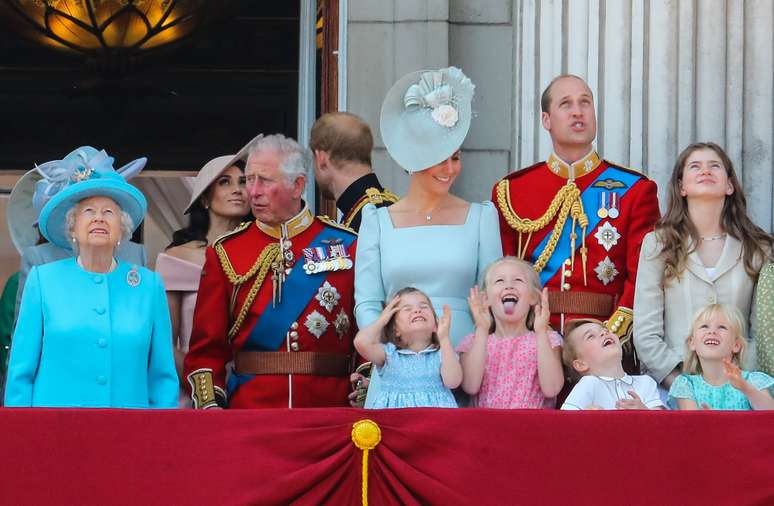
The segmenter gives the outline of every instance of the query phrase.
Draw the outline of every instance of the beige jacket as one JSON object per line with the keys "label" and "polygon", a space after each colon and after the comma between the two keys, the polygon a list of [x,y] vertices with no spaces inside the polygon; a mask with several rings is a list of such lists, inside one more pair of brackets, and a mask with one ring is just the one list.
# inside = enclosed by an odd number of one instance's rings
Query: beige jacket
{"label": "beige jacket", "polygon": [[[727,237],[712,280],[696,252],[690,254],[684,272],[679,280],[672,280],[665,288],[663,283],[664,263],[659,256],[661,248],[653,231],[644,237],[640,253],[635,290],[633,339],[638,356],[642,364],[642,372],[651,376],[659,383],[684,359],[686,338],[689,334],[693,317],[697,311],[707,304],[720,303],[738,308],[745,321],[745,331],[749,332],[750,313],[755,281],[745,272],[742,256],[742,244],[731,236]],[[746,369],[754,366],[755,350],[752,341],[746,353]]]}

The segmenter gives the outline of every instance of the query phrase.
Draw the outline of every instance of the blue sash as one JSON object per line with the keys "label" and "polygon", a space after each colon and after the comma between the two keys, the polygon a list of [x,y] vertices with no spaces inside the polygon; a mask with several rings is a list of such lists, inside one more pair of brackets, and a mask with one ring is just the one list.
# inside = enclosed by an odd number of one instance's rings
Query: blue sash
{"label": "blue sash", "polygon": [[[242,350],[249,351],[277,351],[281,343],[285,340],[286,334],[292,322],[296,320],[309,303],[325,280],[328,272],[306,274],[303,268],[304,259],[300,258],[295,264],[282,286],[283,296],[281,302],[274,307],[267,304],[249,335]],[[324,242],[333,239],[341,239],[345,247],[349,247],[355,239],[353,235],[331,227],[325,227],[307,247],[312,248],[325,246]]]}
{"label": "blue sash", "polygon": [[[284,340],[289,327],[299,316],[307,306],[327,277],[327,272],[306,274],[303,268],[304,258],[299,258],[290,272],[282,286],[283,297],[281,301],[276,307],[271,307],[271,301],[267,304],[249,335],[242,351],[277,351]],[[341,239],[345,247],[349,247],[355,239],[354,235],[332,227],[325,227],[306,248],[325,247],[324,241],[333,239]],[[242,384],[252,379],[255,375],[247,374],[238,374],[233,372],[228,379],[227,389],[229,397]]]}
{"label": "blue sash", "polygon": [[[589,222],[586,235],[587,239],[596,228],[602,219],[595,212],[599,205],[599,194],[607,190],[603,187],[594,187],[595,183],[609,178],[623,182],[627,187],[616,190],[621,199],[641,176],[610,166],[600,174],[581,194],[581,199]],[[560,238],[554,252],[540,274],[541,283],[545,285],[561,268],[565,259],[569,258],[576,253],[570,250],[571,242],[570,236],[572,227],[572,219],[568,216],[563,228]],[[546,246],[551,235],[549,232],[534,250],[532,261],[534,262]],[[581,247],[582,242],[579,237],[576,241],[576,250]]]}

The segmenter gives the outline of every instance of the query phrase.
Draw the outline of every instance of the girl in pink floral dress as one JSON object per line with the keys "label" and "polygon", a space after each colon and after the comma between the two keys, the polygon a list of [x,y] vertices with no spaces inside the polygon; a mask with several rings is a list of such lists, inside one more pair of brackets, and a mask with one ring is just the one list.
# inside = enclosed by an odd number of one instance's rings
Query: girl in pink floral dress
{"label": "girl in pink floral dress", "polygon": [[468,301],[475,324],[475,332],[465,337],[456,350],[461,356],[463,371],[462,389],[473,397],[473,406],[479,407],[512,409],[553,407],[555,397],[563,387],[564,377],[561,362],[561,336],[549,328],[548,292],[544,289],[541,294],[539,278],[530,263],[513,257],[505,257],[489,265],[485,272],[482,293],[476,286],[471,289]]}

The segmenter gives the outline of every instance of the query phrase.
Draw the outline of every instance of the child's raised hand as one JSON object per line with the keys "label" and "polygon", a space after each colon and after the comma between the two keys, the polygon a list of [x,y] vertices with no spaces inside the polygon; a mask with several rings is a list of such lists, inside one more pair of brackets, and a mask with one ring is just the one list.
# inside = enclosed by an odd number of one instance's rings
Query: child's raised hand
{"label": "child's raised hand", "polygon": [[648,409],[639,396],[634,390],[629,390],[628,393],[631,397],[631,399],[624,399],[616,401],[616,409],[636,409],[640,410],[644,409]]}
{"label": "child's raised hand", "polygon": [[488,333],[492,323],[492,317],[490,311],[490,306],[484,294],[479,290],[478,286],[473,286],[470,291],[468,302],[475,325],[476,328],[485,329],[487,333]]}
{"label": "child's raised hand", "polygon": [[440,342],[443,342],[449,339],[449,334],[451,322],[451,313],[449,305],[443,305],[443,311],[442,316],[439,318],[438,323],[437,335]]}
{"label": "child's raised hand", "polygon": [[400,297],[396,296],[386,305],[382,312],[377,321],[381,327],[385,327],[395,313],[398,311],[399,307]]}
{"label": "child's raised hand", "polygon": [[747,381],[743,378],[741,369],[729,359],[727,358],[723,360],[723,366],[726,377],[731,385],[738,390],[744,390],[748,385]]}
{"label": "child's raised hand", "polygon": [[534,306],[534,329],[536,333],[545,333],[550,330],[550,326],[549,322],[551,313],[550,312],[548,292],[548,288],[543,288],[540,298],[540,303]]}

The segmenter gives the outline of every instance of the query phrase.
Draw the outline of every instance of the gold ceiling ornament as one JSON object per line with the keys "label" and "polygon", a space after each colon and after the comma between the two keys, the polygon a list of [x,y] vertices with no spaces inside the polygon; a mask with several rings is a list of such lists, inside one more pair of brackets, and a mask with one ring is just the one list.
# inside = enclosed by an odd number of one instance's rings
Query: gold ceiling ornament
{"label": "gold ceiling ornament", "polygon": [[166,45],[184,38],[225,10],[224,6],[231,2],[221,0],[0,0],[0,12],[24,35],[44,45],[66,51],[79,53],[98,58],[130,56]]}

